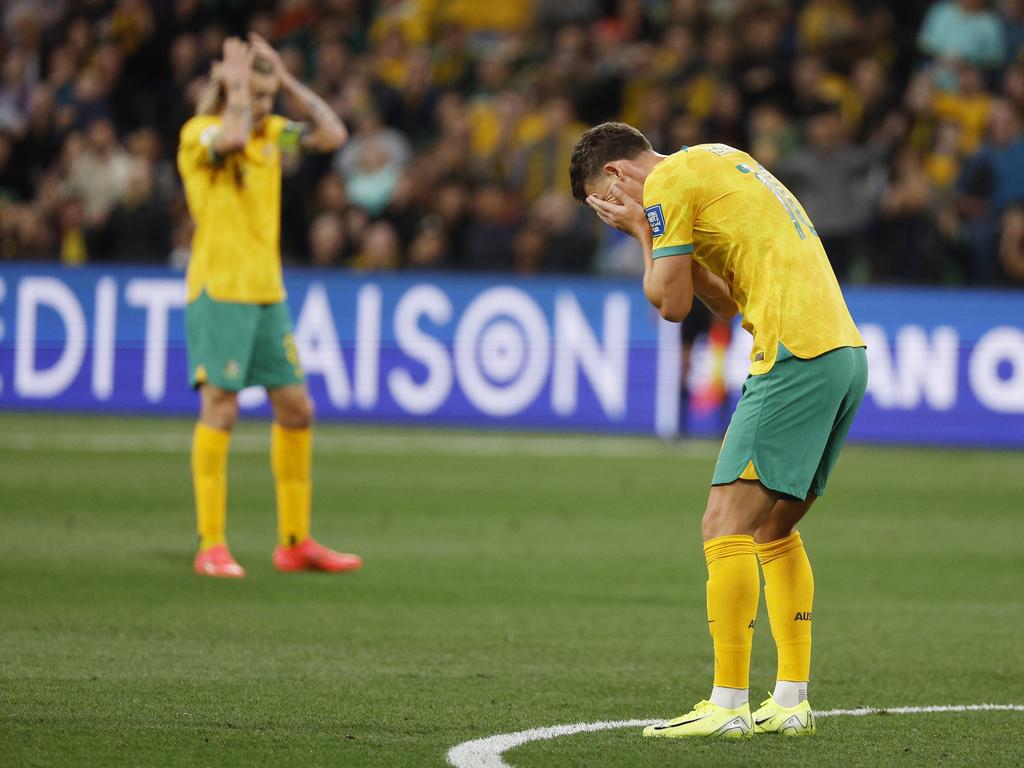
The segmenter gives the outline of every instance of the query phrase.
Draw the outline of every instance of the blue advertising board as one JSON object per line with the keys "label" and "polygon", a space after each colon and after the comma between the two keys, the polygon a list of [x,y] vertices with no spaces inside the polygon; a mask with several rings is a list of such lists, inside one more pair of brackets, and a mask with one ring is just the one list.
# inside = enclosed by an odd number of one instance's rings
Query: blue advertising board
{"label": "blue advertising board", "polygon": [[[454,425],[670,433],[676,422],[678,350],[660,339],[679,335],[651,309],[632,283],[585,280],[509,280],[452,274],[356,276],[348,273],[295,272],[286,277],[296,345],[321,419],[437,423]],[[24,268],[0,268],[0,407],[192,414],[198,404],[188,385],[183,312],[185,297],[182,275],[165,270]],[[239,399],[244,411],[266,412],[265,392],[247,389]]]}
{"label": "blue advertising board", "polygon": [[1024,292],[882,289],[861,288],[846,291],[849,304],[868,346],[869,374],[868,393],[855,421],[853,438],[873,441],[926,442],[952,445],[1024,447]]}
{"label": "blue advertising board", "polygon": [[[320,419],[672,435],[679,423],[680,347],[678,327],[661,320],[643,297],[637,281],[435,274],[364,275],[294,271],[286,276],[296,342]],[[0,408],[13,409],[194,414],[198,403],[187,382],[183,311],[185,300],[182,274],[163,269],[38,267],[0,266]],[[851,287],[845,295],[868,344],[870,371],[868,394],[850,437],[856,440],[1024,448],[1024,292]],[[737,327],[728,351],[724,377],[734,400],[745,375],[750,337]],[[265,392],[245,390],[240,399],[244,412],[267,413]],[[710,376],[698,353],[690,377]]]}

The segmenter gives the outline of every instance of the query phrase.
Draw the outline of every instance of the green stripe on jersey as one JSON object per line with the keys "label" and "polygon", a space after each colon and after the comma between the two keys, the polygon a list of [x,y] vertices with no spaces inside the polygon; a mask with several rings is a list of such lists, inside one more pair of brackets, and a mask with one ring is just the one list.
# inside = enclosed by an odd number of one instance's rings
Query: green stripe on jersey
{"label": "green stripe on jersey", "polygon": [[657,259],[665,257],[688,254],[692,253],[694,249],[694,244],[688,244],[655,248],[652,254],[652,259]]}

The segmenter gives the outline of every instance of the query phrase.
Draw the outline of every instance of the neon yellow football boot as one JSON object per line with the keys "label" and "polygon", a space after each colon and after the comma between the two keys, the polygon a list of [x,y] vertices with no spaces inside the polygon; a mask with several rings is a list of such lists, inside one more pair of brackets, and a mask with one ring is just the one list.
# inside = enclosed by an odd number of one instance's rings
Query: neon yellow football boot
{"label": "neon yellow football boot", "polygon": [[705,700],[698,703],[690,712],[661,724],[646,727],[643,732],[643,737],[667,737],[671,738],[694,737],[748,738],[752,736],[752,724],[749,704],[733,709],[727,709]]}
{"label": "neon yellow football boot", "polygon": [[814,717],[808,701],[804,701],[793,707],[783,707],[775,702],[774,698],[770,694],[768,699],[761,703],[760,707],[753,713],[753,732],[757,734],[777,733],[786,736],[804,736],[814,734],[816,729]]}

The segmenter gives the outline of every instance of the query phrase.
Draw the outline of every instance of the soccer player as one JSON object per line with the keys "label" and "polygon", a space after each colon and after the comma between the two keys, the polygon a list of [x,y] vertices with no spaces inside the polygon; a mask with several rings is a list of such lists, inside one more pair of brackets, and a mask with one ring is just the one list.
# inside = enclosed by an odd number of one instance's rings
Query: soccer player
{"label": "soccer player", "polygon": [[[282,278],[279,247],[281,178],[281,152],[299,150],[332,152],[348,138],[345,127],[325,102],[288,73],[275,49],[255,34],[249,44],[233,37],[224,42],[222,61],[214,65],[210,83],[194,117],[182,127],[177,159],[195,229],[187,278],[186,330],[191,384],[200,391],[200,413],[193,440],[192,467],[200,548],[193,565],[197,574],[220,577],[243,577],[245,571],[233,558],[226,545],[226,469],[230,434],[238,413],[237,391],[252,384],[266,387],[272,407],[271,464],[276,490],[279,541],[272,558],[278,571],[318,570],[336,572],[355,570],[363,564],[359,556],[331,551],[310,538],[312,405],[294,342]],[[303,106],[311,123],[295,123],[271,112],[279,88]]]}
{"label": "soccer player", "polygon": [[[644,730],[644,736],[669,737],[707,736],[746,737],[754,733],[811,734],[815,723],[807,698],[810,664],[813,587],[811,567],[796,526],[823,491],[865,391],[867,372],[865,348],[820,241],[802,206],[783,185],[746,153],[720,143],[686,147],[669,156],[657,154],[640,131],[621,123],[606,123],[587,130],[571,154],[570,175],[574,197],[590,205],[603,221],[639,239],[645,258],[643,292],[666,320],[681,321],[689,314],[694,295],[724,319],[741,313],[743,327],[754,336],[749,375],[721,448],[701,526],[708,572],[706,589],[708,621],[714,649],[714,680],[711,696],[684,715]],[[758,560],[763,574],[769,621],[779,656],[775,690],[752,716],[748,701],[750,655],[760,587]]]}

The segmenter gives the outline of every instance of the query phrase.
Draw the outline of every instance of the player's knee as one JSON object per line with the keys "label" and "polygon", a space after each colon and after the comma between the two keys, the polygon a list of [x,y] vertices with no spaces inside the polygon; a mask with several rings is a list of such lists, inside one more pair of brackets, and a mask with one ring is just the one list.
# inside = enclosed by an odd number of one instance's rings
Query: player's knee
{"label": "player's knee", "polygon": [[228,431],[232,429],[237,419],[238,413],[237,397],[232,393],[218,392],[204,394],[200,418],[202,422],[217,429]]}
{"label": "player's knee", "polygon": [[297,419],[302,422],[303,429],[311,426],[314,420],[315,414],[315,406],[313,400],[308,394],[304,394],[301,398],[298,398],[296,416]]}
{"label": "player's knee", "polygon": [[796,529],[797,524],[801,521],[816,499],[814,493],[809,493],[804,501],[792,500],[784,500],[777,503],[761,522],[754,535],[757,543],[765,543],[785,538],[791,535]]}
{"label": "player's knee", "polygon": [[724,505],[717,503],[715,499],[710,499],[701,521],[701,531],[703,540],[705,541],[727,535],[731,535],[742,532],[735,530],[735,524]]}
{"label": "player's knee", "polygon": [[720,525],[719,516],[709,508],[705,512],[701,522],[701,530],[702,538],[705,542],[720,535],[718,532]]}
{"label": "player's knee", "polygon": [[290,397],[276,405],[275,412],[275,420],[281,425],[291,429],[303,429],[311,427],[314,417],[314,403],[307,393]]}
{"label": "player's knee", "polygon": [[776,541],[787,537],[792,534],[795,529],[795,523],[789,520],[783,520],[778,517],[770,515],[758,528],[754,534],[755,541],[760,544]]}

